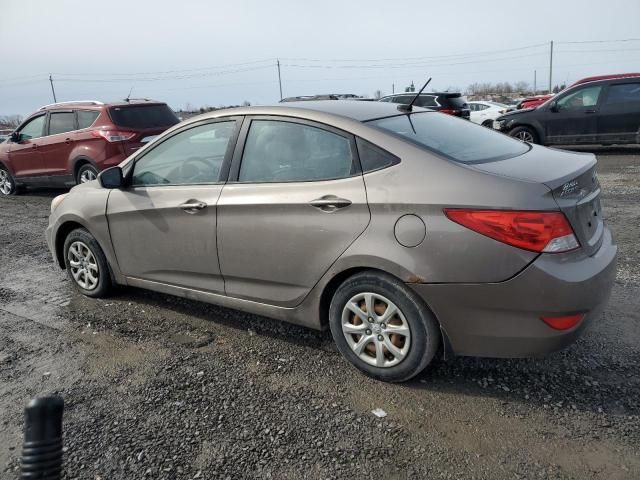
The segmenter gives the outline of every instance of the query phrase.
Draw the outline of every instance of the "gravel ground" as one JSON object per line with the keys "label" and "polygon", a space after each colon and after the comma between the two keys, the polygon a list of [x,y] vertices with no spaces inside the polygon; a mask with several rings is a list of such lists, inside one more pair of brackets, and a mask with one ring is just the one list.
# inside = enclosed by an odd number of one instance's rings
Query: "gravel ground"
{"label": "gravel ground", "polygon": [[[328,332],[317,332],[234,311],[135,289],[123,289],[107,300],[90,300],[75,293],[63,272],[53,266],[43,238],[53,191],[37,191],[0,201],[0,477],[17,479],[22,435],[22,408],[31,397],[58,391],[65,399],[65,466],[67,479],[318,478],[463,478],[467,479],[572,478],[640,479],[640,151],[632,149],[598,150],[605,214],[620,244],[619,273],[608,309],[574,346],[543,359],[513,360],[457,358],[435,364],[413,381],[399,386],[375,382],[354,371],[336,352]],[[388,413],[382,420],[370,412],[378,407]]]}

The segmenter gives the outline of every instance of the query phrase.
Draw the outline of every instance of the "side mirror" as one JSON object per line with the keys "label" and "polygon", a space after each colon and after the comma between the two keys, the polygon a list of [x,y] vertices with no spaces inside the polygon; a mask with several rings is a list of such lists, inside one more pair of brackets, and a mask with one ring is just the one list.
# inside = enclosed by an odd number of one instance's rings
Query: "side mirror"
{"label": "side mirror", "polygon": [[549,107],[549,110],[552,112],[558,112],[559,110],[557,103],[557,101],[552,101]]}
{"label": "side mirror", "polygon": [[22,140],[22,136],[19,132],[15,131],[11,133],[10,137],[10,141],[14,143],[18,143]]}
{"label": "side mirror", "polygon": [[100,183],[103,188],[112,189],[118,189],[123,187],[124,183],[123,175],[122,170],[119,166],[114,166],[103,171],[98,175],[98,179]]}

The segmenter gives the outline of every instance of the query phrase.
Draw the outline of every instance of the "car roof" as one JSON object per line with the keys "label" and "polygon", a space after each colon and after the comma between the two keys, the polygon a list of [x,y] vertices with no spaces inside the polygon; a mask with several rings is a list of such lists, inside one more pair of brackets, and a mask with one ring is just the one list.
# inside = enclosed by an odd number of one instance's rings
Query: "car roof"
{"label": "car roof", "polygon": [[586,77],[575,82],[570,86],[573,86],[590,82],[600,81],[607,80],[612,80],[630,78],[640,78],[640,73],[623,73],[621,74],[613,74],[596,76]]}
{"label": "car roof", "polygon": [[[360,122],[404,114],[408,113],[399,109],[399,104],[384,102],[367,102],[352,100],[319,100],[317,101],[309,101],[278,103],[273,105],[238,107],[213,111],[189,119],[189,122],[212,118],[242,115],[278,115],[316,120],[322,122],[328,119],[327,115]],[[413,112],[427,112],[433,110],[413,106]]]}
{"label": "car roof", "polygon": [[158,101],[147,99],[130,99],[128,100],[121,100],[104,102],[97,100],[84,100],[60,102],[52,104],[45,105],[39,108],[38,111],[45,111],[62,109],[67,110],[77,108],[87,108],[91,109],[93,108],[100,109],[106,107],[116,107],[138,105],[165,105],[165,102]]}

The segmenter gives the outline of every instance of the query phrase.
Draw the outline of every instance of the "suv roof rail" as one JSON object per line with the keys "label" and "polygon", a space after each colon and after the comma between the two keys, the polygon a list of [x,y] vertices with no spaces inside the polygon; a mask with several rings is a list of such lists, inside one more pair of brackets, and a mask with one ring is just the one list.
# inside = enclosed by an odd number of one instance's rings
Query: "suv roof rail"
{"label": "suv roof rail", "polygon": [[127,98],[122,101],[124,101],[129,103],[134,102],[153,102],[155,101],[149,98],[136,98],[130,97],[132,98]]}
{"label": "suv roof rail", "polygon": [[79,101],[71,101],[59,102],[45,105],[39,108],[39,110],[43,110],[47,108],[56,106],[65,105],[104,105],[104,103],[96,100],[81,100]]}

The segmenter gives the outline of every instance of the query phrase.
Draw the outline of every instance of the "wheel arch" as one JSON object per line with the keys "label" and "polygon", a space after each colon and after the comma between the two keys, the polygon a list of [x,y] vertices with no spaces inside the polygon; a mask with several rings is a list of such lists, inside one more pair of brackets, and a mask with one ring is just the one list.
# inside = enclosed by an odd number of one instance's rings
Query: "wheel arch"
{"label": "wheel arch", "polygon": [[[408,283],[398,276],[379,268],[362,266],[348,268],[337,273],[327,282],[320,296],[319,306],[319,318],[322,328],[326,328],[329,323],[329,310],[331,302],[335,293],[341,284],[349,278],[359,273],[366,272],[381,273],[390,276],[403,283]],[[440,351],[436,355],[445,360],[455,356],[449,338],[438,317],[427,301],[410,290],[435,319],[440,329],[441,335]]]}
{"label": "wheel arch", "polygon": [[85,155],[80,155],[75,157],[72,161],[72,168],[70,169],[73,176],[74,180],[77,180],[77,176],[80,168],[84,165],[89,164],[93,166],[98,171],[100,171],[95,161],[89,157]]}
{"label": "wheel arch", "polygon": [[520,127],[524,127],[533,130],[537,138],[541,145],[544,145],[546,142],[546,138],[543,131],[542,127],[533,123],[518,122],[509,128],[508,134],[509,133],[516,128]]}

